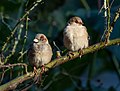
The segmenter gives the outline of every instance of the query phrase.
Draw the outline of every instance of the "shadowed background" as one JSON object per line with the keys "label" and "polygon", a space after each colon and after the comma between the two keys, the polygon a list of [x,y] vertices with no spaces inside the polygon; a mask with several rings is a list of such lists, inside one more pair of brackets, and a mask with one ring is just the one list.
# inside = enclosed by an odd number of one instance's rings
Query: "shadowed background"
{"label": "shadowed background", "polygon": [[[28,64],[28,62],[26,54],[21,58],[19,60],[21,50],[23,47],[23,43],[25,45],[23,50],[26,51],[29,47],[30,43],[31,44],[34,37],[37,33],[41,33],[45,34],[48,38],[51,45],[52,45],[53,51],[54,52],[53,59],[56,57],[55,52],[59,50],[53,45],[53,40],[62,52],[63,51],[66,50],[65,49],[63,45],[63,31],[66,25],[67,25],[67,21],[73,16],[77,16],[81,17],[83,21],[85,26],[86,26],[90,37],[90,41],[89,44],[91,45],[99,42],[104,31],[106,26],[104,14],[104,8],[100,13],[100,10],[103,5],[104,0],[48,0],[43,0],[29,15],[29,20],[27,32],[27,41],[24,43],[24,38],[26,32],[25,27],[25,22],[22,22],[22,24],[17,30],[14,35],[11,39],[6,48],[3,52],[6,58],[9,54],[11,54],[12,49],[16,40],[18,40],[18,43],[15,50],[14,55],[11,56],[8,60],[6,64],[24,62]],[[52,69],[43,76],[42,88],[39,88],[42,86],[34,85],[28,90],[31,91],[41,90],[50,91],[105,91],[119,91],[120,89],[120,74],[119,69],[116,68],[117,65],[119,65],[120,57],[119,58],[120,55],[119,50],[120,52],[120,48],[117,44],[116,46],[112,46],[90,54],[84,55],[81,59],[79,58],[61,65],[53,69]],[[25,11],[29,9],[35,0],[2,0],[0,3],[0,49],[1,49],[7,38],[11,33],[13,28],[18,21],[25,12]],[[4,69],[5,74],[3,79],[0,84],[2,85],[3,84],[9,81],[14,78],[23,74],[22,71],[24,72],[23,68],[18,66],[13,69],[12,68],[8,69]],[[112,33],[110,39],[112,39],[120,37],[120,20],[119,18],[114,27],[114,29]],[[111,6],[111,20],[112,20],[115,13],[115,12],[120,5],[120,1],[118,0],[110,0]],[[23,83],[16,88],[19,90],[22,88],[25,83]],[[0,69],[0,76],[2,76],[3,69]],[[30,66],[29,67],[29,71],[32,70]],[[64,55],[66,53],[64,53],[60,55]],[[20,35],[20,38],[17,37]]]}

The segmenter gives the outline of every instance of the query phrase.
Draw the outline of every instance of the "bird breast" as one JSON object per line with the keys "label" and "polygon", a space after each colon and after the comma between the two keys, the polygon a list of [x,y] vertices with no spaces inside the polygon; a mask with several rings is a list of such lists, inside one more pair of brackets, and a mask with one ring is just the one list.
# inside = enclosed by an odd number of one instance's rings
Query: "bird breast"
{"label": "bird breast", "polygon": [[39,67],[45,64],[46,64],[51,61],[52,54],[52,50],[50,45],[48,44],[44,44],[36,45],[38,44],[33,44],[33,49],[32,47],[30,54],[31,52],[32,56],[30,60],[29,58],[31,64],[38,68]]}
{"label": "bird breast", "polygon": [[74,25],[70,25],[65,28],[64,35],[64,43],[65,47],[69,49],[69,50],[76,51],[83,48],[88,46],[88,34],[86,30],[86,27],[81,25],[82,26],[80,26],[73,24]]}

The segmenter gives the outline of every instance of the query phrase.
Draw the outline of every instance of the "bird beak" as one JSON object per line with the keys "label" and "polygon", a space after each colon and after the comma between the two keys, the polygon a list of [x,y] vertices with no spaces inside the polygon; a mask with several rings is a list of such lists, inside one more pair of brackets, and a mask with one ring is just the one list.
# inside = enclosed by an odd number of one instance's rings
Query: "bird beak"
{"label": "bird beak", "polygon": [[33,42],[38,43],[38,39],[34,39]]}

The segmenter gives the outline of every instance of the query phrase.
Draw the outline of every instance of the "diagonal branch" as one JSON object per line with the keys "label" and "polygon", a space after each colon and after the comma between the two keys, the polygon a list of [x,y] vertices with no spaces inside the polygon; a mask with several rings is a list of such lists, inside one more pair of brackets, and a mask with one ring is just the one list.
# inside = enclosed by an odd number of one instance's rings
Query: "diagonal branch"
{"label": "diagonal branch", "polygon": [[[34,78],[35,74],[34,72],[30,72],[26,74],[15,79],[14,79],[7,83],[0,86],[0,91],[6,91],[15,89],[17,86],[18,85],[23,82],[32,78]],[[83,55],[88,54],[88,53],[92,53],[99,50],[104,48],[108,46],[119,44],[120,44],[120,38],[118,38],[116,39],[110,40],[106,46],[105,47],[105,43],[103,42],[98,43],[88,47],[89,48],[86,48],[82,50],[83,52],[82,56]],[[45,73],[47,71],[49,71],[48,67],[49,68],[53,68],[57,66],[59,66],[59,65],[74,59],[80,56],[80,53],[78,52],[72,52],[73,55],[71,56],[67,55],[63,56],[60,58],[55,59],[51,62],[46,65]],[[41,71],[41,69],[38,69],[37,72],[40,73]]]}
{"label": "diagonal branch", "polygon": [[38,4],[43,0],[36,0],[33,4],[31,8],[25,12],[25,14],[21,17],[12,30],[11,34],[8,38],[7,36],[7,39],[3,46],[2,47],[2,51],[4,51],[8,43],[13,36],[17,29],[19,25],[25,18],[25,16],[26,18],[28,14],[37,6],[38,6]]}

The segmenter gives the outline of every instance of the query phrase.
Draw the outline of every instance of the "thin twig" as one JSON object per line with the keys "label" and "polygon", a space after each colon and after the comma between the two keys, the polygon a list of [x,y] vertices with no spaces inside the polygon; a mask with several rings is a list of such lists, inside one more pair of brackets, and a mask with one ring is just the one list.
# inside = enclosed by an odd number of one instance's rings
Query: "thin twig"
{"label": "thin twig", "polygon": [[1,15],[2,23],[5,24],[10,31],[12,30],[10,25],[5,22],[4,19],[3,13],[1,13]]}
{"label": "thin twig", "polygon": [[4,68],[2,69],[3,71],[1,75],[0,84],[2,83],[4,76],[5,73]]}
{"label": "thin twig", "polygon": [[111,5],[110,3],[110,8],[111,8],[114,2],[114,0],[112,0]]}
{"label": "thin twig", "polygon": [[11,68],[9,67],[13,68],[15,66],[24,66],[25,68],[25,72],[28,73],[27,68],[27,64],[23,63],[18,63],[14,64],[10,64],[6,65],[1,65],[0,68]]}
{"label": "thin twig", "polygon": [[104,0],[104,6],[105,12],[104,10],[105,23],[105,29],[103,34],[101,38],[101,42],[104,37],[108,40],[106,41],[106,42],[110,41],[109,40],[110,39],[105,37],[105,33],[109,30],[110,24],[110,9],[109,0]]}
{"label": "thin twig", "polygon": [[15,39],[13,47],[11,52],[5,59],[4,63],[8,63],[7,62],[12,55],[14,55],[15,52],[19,41],[20,39],[23,27],[23,25],[21,23],[18,33],[18,37],[16,38]]}
{"label": "thin twig", "polygon": [[11,34],[8,38],[7,36],[7,39],[5,43],[2,47],[2,51],[4,51],[8,43],[13,36],[17,29],[19,25],[25,18],[39,3],[43,0],[36,0],[33,4],[31,8],[27,11],[26,12],[22,17],[23,18],[20,18],[18,22],[17,22],[15,26],[12,30]]}
{"label": "thin twig", "polygon": [[104,0],[104,10],[105,8],[104,16],[106,19],[107,15],[107,0]]}
{"label": "thin twig", "polygon": [[[107,20],[106,32],[108,32],[110,27],[110,9],[109,0],[106,0],[106,4],[107,8],[106,12],[107,12],[106,20]],[[105,42],[108,43],[109,41],[109,37],[107,36],[105,36]]]}
{"label": "thin twig", "polygon": [[18,53],[20,53],[20,55],[18,59],[19,62],[21,58],[22,60],[23,56],[27,53],[27,51],[26,49],[23,53],[22,51]]}
{"label": "thin twig", "polygon": [[25,44],[27,40],[28,28],[28,20],[29,20],[28,16],[26,16],[26,20],[25,29],[25,33],[23,43],[22,49],[21,49],[19,58],[18,59],[18,63],[21,59],[21,62],[23,62],[23,59],[22,59],[24,55],[25,53],[26,55],[26,51],[24,51]]}
{"label": "thin twig", "polygon": [[[118,8],[118,10],[116,12],[112,22],[108,27],[108,31],[106,31],[105,36],[105,43],[107,44],[109,41],[110,34],[112,31],[115,24],[115,23],[119,17],[120,15],[120,8]],[[109,22],[109,21],[108,20],[108,22]]]}

